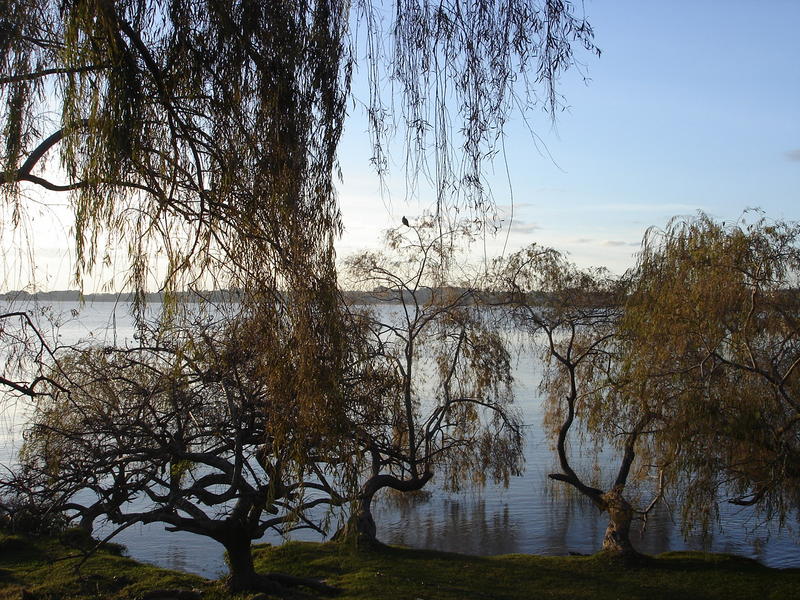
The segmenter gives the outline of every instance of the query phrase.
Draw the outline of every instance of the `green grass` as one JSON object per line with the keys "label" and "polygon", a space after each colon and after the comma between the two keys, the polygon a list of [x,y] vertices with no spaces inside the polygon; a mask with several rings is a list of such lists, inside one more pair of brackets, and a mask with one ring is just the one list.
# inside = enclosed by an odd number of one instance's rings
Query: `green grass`
{"label": "green grass", "polygon": [[83,565],[78,574],[74,569],[81,559],[80,547],[86,547],[85,543],[77,543],[73,535],[68,539],[36,538],[0,533],[0,600],[20,600],[22,588],[29,592],[34,598],[43,600],[134,599],[153,589],[179,588],[186,589],[199,588],[211,593],[205,597],[213,600],[227,598],[219,585],[199,577],[142,564],[118,554],[118,547],[98,552]]}
{"label": "green grass", "polygon": [[[480,557],[384,546],[360,551],[341,545],[292,542],[278,547],[256,546],[255,555],[258,570],[321,578],[342,590],[337,600],[364,599],[428,600],[497,599],[670,599],[800,599],[800,569],[769,569],[751,560],[728,555],[679,552],[652,557],[636,567],[627,567],[602,557],[546,557],[523,555]],[[63,541],[50,538],[31,538],[0,534],[0,600],[19,600],[23,588],[42,600],[132,600],[151,590],[167,588],[201,589],[205,600],[249,599],[252,594],[228,595],[221,583],[145,565],[111,552],[100,552],[75,573],[76,558],[64,558],[77,553]],[[308,591],[297,597],[318,598]]]}
{"label": "green grass", "polygon": [[681,552],[669,553],[648,559],[638,567],[627,567],[601,556],[579,557],[545,557],[529,555],[482,557],[391,547],[375,549],[368,552],[356,552],[331,544],[291,543],[278,547],[258,547],[255,552],[259,569],[285,572],[297,575],[324,577],[329,583],[342,589],[340,600],[389,598],[398,600],[493,599],[641,599],[645,600],[710,599],[800,599],[800,569],[781,570],[767,568],[752,560],[728,555]]}

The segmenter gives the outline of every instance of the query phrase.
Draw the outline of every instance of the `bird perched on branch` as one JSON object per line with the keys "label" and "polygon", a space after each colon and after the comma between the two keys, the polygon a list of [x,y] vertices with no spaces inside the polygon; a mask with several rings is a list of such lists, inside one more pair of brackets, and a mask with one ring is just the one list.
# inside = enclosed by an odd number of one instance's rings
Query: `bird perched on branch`
{"label": "bird perched on branch", "polygon": [[409,223],[408,219],[404,216],[402,218],[402,224],[406,226],[410,226]]}

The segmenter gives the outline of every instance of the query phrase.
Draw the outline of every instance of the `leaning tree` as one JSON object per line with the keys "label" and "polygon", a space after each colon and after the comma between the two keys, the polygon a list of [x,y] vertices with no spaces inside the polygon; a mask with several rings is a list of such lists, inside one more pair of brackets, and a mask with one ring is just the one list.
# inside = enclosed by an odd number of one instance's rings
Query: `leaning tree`
{"label": "leaning tree", "polygon": [[349,284],[363,292],[353,295],[350,311],[365,346],[357,392],[371,399],[358,404],[364,409],[353,417],[354,435],[365,457],[348,532],[367,542],[375,540],[376,528],[371,509],[374,496],[384,488],[403,493],[421,490],[435,475],[446,488],[457,489],[467,483],[482,485],[488,480],[507,482],[510,476],[520,474],[522,463],[522,428],[513,406],[511,363],[506,340],[480,303],[477,278],[469,273],[464,254],[470,231],[468,226],[442,231],[434,218],[422,218],[418,223],[387,231],[387,251],[357,254],[345,262]]}
{"label": "leaning tree", "polygon": [[[626,342],[620,330],[626,287],[603,270],[581,270],[554,250],[533,245],[497,262],[494,302],[508,310],[513,323],[527,333],[540,352],[546,366],[541,386],[544,392],[546,429],[554,442],[559,470],[548,475],[551,479],[566,483],[608,515],[609,521],[602,545],[603,553],[630,559],[637,555],[630,538],[630,529],[635,518],[645,519],[663,497],[663,479],[653,486],[651,479],[669,459],[648,451],[664,424],[662,416],[653,405],[650,391],[645,384],[635,385],[621,376],[622,350]],[[604,468],[591,467],[580,455],[594,457],[605,448]],[[641,399],[640,403],[624,401],[631,398]]]}
{"label": "leaning tree", "polygon": [[[4,497],[57,514],[91,532],[99,519],[111,523],[112,529],[103,542],[133,524],[164,523],[169,531],[186,531],[211,538],[225,547],[230,572],[227,583],[232,590],[252,589],[275,593],[287,585],[301,585],[331,591],[319,581],[276,574],[256,574],[250,544],[271,528],[283,534],[301,527],[321,531],[330,517],[328,507],[345,503],[341,491],[353,487],[341,480],[348,470],[340,468],[356,452],[344,432],[345,414],[339,423],[329,424],[324,438],[304,407],[293,383],[285,377],[299,358],[292,341],[257,319],[225,320],[224,324],[199,320],[191,327],[149,330],[135,347],[90,347],[61,349],[46,379],[26,388],[33,391],[34,407],[20,455],[20,467],[0,484]],[[275,353],[292,366],[277,368],[271,363]],[[263,352],[264,344],[270,344],[274,352]],[[336,427],[343,428],[337,437],[330,434]]]}
{"label": "leaning tree", "polygon": [[[665,230],[652,229],[646,235],[637,265],[620,281],[608,280],[570,266],[554,252],[532,247],[511,257],[504,266],[501,289],[507,291],[515,319],[536,334],[549,364],[543,384],[560,470],[549,477],[570,484],[611,517],[602,548],[616,555],[636,556],[628,534],[634,518],[645,518],[659,501],[669,498],[682,514],[685,531],[698,526],[705,531],[713,525],[722,499],[741,506],[750,506],[781,523],[795,512],[799,498],[800,416],[798,393],[800,346],[798,315],[800,260],[800,228],[796,223],[770,222],[763,218],[724,225],[703,214],[693,219],[673,219]],[[582,476],[568,445],[576,432],[587,434],[594,442],[594,449],[618,450],[620,461],[615,477],[595,483]]]}

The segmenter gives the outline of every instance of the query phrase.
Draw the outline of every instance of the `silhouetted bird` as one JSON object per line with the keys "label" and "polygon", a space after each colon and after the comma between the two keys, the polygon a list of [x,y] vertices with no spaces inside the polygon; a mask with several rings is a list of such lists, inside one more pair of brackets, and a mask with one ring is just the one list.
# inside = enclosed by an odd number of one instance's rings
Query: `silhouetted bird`
{"label": "silhouetted bird", "polygon": [[404,216],[402,218],[402,224],[406,226],[410,226],[409,223],[408,219]]}

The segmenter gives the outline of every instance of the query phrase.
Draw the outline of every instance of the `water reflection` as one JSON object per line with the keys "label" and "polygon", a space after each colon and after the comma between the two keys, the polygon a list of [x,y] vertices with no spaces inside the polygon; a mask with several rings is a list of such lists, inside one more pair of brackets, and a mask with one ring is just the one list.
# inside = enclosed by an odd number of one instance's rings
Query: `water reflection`
{"label": "water reflection", "polygon": [[[575,494],[562,494],[555,497],[546,488],[553,483],[541,481],[539,486],[531,486],[527,476],[526,494],[522,495],[514,484],[509,490],[487,489],[484,494],[466,495],[449,495],[441,491],[435,492],[427,503],[415,506],[396,507],[380,502],[375,512],[380,539],[386,543],[456,552],[485,555],[517,553],[534,553],[546,555],[591,554],[600,547],[608,518],[587,500]],[[797,542],[786,532],[778,532],[774,525],[762,524],[753,530],[752,514],[739,508],[721,507],[721,528],[706,535],[695,533],[684,538],[680,525],[665,506],[659,504],[650,515],[646,529],[637,528],[631,535],[636,548],[647,554],[657,554],[673,550],[695,550],[733,553],[754,558],[773,567],[796,567],[800,565]]]}
{"label": "water reflection", "polygon": [[508,505],[497,505],[481,497],[468,501],[456,498],[434,496],[426,503],[415,506],[407,506],[396,510],[382,502],[378,504],[375,516],[379,529],[379,538],[388,543],[453,552],[463,552],[465,548],[476,549],[475,554],[503,554],[519,552],[519,543],[518,529],[521,524],[513,520]]}

